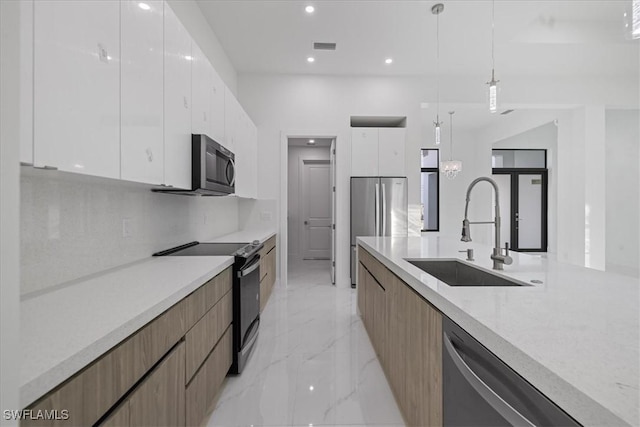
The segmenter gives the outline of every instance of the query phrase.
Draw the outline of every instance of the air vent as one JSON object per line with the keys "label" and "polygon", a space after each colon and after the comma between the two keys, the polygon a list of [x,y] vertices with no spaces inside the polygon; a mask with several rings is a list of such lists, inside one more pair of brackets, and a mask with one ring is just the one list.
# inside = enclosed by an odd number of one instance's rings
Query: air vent
{"label": "air vent", "polygon": [[314,45],[314,50],[336,50],[336,43],[320,42],[314,42],[313,47]]}
{"label": "air vent", "polygon": [[506,110],[499,114],[503,115],[507,115],[515,111],[514,109],[510,109]]}

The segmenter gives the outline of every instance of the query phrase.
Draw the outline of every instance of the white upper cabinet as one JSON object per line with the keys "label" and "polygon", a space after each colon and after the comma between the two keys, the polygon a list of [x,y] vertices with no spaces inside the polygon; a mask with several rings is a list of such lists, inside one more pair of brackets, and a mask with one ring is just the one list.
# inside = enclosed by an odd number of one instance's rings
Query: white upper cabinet
{"label": "white upper cabinet", "polygon": [[405,176],[405,142],[406,128],[379,128],[378,141],[378,174],[381,176]]}
{"label": "white upper cabinet", "polygon": [[352,128],[352,139],[351,176],[379,176],[378,161],[378,128]]}
{"label": "white upper cabinet", "polygon": [[165,1],[164,14],[164,156],[164,184],[180,188],[191,188],[191,130],[192,126],[191,107],[191,39],[187,31]]}
{"label": "white upper cabinet", "polygon": [[209,119],[210,128],[208,135],[215,140],[223,145],[224,145],[225,133],[225,89],[226,87],[222,79],[212,66],[211,68],[211,77],[209,90],[210,112],[210,121]]}
{"label": "white upper cabinet", "polygon": [[162,1],[145,1],[145,7],[141,9],[139,1],[123,0],[121,4],[121,179],[159,185],[163,183],[164,160],[163,123],[163,66],[164,54],[163,31],[163,11],[164,5]]}
{"label": "white upper cabinet", "polygon": [[34,7],[34,165],[38,167],[51,166],[61,170],[113,178],[120,178],[120,6],[118,1],[36,1]]}
{"label": "white upper cabinet", "polygon": [[191,65],[191,97],[192,101],[191,122],[191,130],[193,134],[204,134],[210,136],[211,122],[211,116],[210,89],[212,85],[212,68],[208,60],[196,43],[192,40],[191,49],[192,62]]}
{"label": "white upper cabinet", "polygon": [[20,161],[25,164],[33,164],[33,64],[34,46],[33,35],[34,4],[33,0],[22,0],[20,4],[20,83]]}
{"label": "white upper cabinet", "polygon": [[405,138],[406,132],[405,128],[352,128],[352,147],[351,176],[405,176]]}
{"label": "white upper cabinet", "polygon": [[235,146],[238,135],[238,131],[240,124],[241,107],[232,92],[225,86],[224,107],[225,135],[223,146],[235,153]]}

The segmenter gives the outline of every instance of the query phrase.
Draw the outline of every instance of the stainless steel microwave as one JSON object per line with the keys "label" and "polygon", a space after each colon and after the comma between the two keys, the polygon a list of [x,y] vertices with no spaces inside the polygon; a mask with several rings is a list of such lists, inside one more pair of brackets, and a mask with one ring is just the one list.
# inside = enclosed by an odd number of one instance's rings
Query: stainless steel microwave
{"label": "stainless steel microwave", "polygon": [[229,195],[235,193],[235,179],[236,175],[235,166],[235,157],[233,153],[217,142],[203,134],[193,134],[192,139],[191,188],[187,189],[181,189],[170,187],[152,189],[152,191],[173,194],[189,195],[218,196]]}
{"label": "stainless steel microwave", "polygon": [[236,175],[235,166],[235,157],[233,153],[214,140],[203,134],[194,134],[192,137],[192,190],[204,195],[226,195],[235,193],[235,179]]}

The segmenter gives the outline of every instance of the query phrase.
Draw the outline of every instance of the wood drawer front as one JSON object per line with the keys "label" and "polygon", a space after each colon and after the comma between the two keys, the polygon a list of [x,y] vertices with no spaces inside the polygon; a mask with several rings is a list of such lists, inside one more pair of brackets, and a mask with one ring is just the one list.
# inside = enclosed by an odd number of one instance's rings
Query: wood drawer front
{"label": "wood drawer front", "polygon": [[224,296],[232,289],[233,278],[232,277],[232,267],[229,267],[205,285],[206,311],[210,309]]}
{"label": "wood drawer front", "polygon": [[[63,425],[92,425],[97,421],[159,360],[166,354],[168,350],[184,336],[184,321],[185,305],[183,300],[159,316],[149,324],[124,341],[55,390],[28,408],[35,410],[70,409],[69,419]],[[21,425],[59,425],[54,421],[25,421]]]}
{"label": "wood drawer front", "polygon": [[213,405],[226,375],[232,363],[232,327],[229,326],[214,350],[210,354],[192,380],[186,388],[186,425],[191,426],[199,426],[202,422],[207,414],[213,409]]}
{"label": "wood drawer front", "polygon": [[135,426],[183,426],[185,419],[184,369],[185,347],[184,343],[180,343],[149,375],[132,394],[129,398],[130,425]]}
{"label": "wood drawer front", "polygon": [[187,330],[191,329],[205,314],[211,308],[232,288],[232,266],[225,270],[207,282],[202,286],[188,296],[186,300],[186,326]]}
{"label": "wood drawer front", "polygon": [[389,270],[385,266],[366,250],[359,246],[358,249],[358,257],[359,261],[363,263],[372,276],[380,283],[384,286],[384,284],[390,279],[388,278]]}
{"label": "wood drawer front", "polygon": [[190,381],[192,377],[214,347],[224,332],[232,321],[232,292],[228,292],[218,303],[205,314],[187,334],[185,338],[186,344],[186,382]]}
{"label": "wood drawer front", "polygon": [[130,427],[130,409],[129,400],[126,400],[116,409],[113,412],[104,422],[100,424],[100,427]]}
{"label": "wood drawer front", "polygon": [[270,238],[264,243],[264,249],[266,252],[267,253],[276,246],[276,235],[275,235]]}

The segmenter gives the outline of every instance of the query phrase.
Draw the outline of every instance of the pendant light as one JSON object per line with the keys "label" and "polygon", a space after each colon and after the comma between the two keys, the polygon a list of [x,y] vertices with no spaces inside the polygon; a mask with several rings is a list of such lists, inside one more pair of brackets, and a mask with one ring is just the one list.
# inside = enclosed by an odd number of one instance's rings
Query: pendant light
{"label": "pendant light", "polygon": [[488,95],[489,101],[489,109],[491,113],[497,113],[497,83],[500,81],[495,79],[495,25],[495,0],[492,0],[492,44],[491,48],[492,64],[491,80],[485,84],[489,84],[489,91]]}
{"label": "pendant light", "polygon": [[457,160],[452,160],[453,156],[453,142],[452,136],[453,130],[452,117],[455,112],[453,111],[449,111],[450,119],[450,148],[449,161],[440,161],[440,171],[449,179],[454,179],[457,175],[462,169],[462,162]]}
{"label": "pendant light", "polygon": [[441,2],[432,6],[431,10],[432,14],[436,15],[436,40],[437,44],[436,51],[436,59],[437,71],[436,75],[437,97],[437,110],[436,121],[434,122],[435,130],[435,144],[439,145],[441,141],[441,127],[442,123],[439,119],[439,110],[440,88],[439,79],[440,81],[440,71],[439,64],[440,60],[439,39],[439,14],[443,12],[444,6]]}

